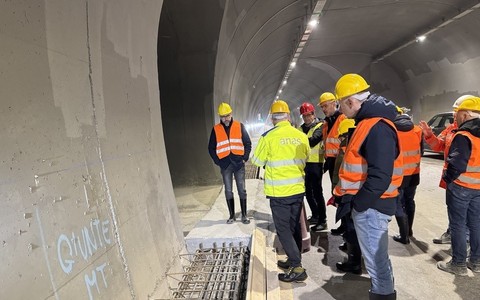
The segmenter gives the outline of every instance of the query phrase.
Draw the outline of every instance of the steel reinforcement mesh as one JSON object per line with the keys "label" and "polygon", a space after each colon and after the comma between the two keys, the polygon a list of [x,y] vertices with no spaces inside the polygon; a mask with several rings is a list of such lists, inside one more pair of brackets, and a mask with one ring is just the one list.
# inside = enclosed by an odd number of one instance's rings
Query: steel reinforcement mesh
{"label": "steel reinforcement mesh", "polygon": [[181,258],[187,261],[186,265],[182,273],[171,273],[167,275],[177,283],[175,287],[170,286],[172,293],[172,299],[245,299],[245,291],[247,282],[248,272],[249,251],[247,247],[240,244],[237,248],[230,244],[227,248],[225,244],[221,247],[217,247],[215,243],[213,248],[203,249],[201,245],[194,254],[189,254],[181,255]]}

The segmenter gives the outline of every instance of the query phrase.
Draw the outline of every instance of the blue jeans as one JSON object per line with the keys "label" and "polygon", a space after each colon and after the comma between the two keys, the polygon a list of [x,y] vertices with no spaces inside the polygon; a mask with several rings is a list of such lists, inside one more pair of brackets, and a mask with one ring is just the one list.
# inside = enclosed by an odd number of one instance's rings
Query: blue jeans
{"label": "blue jeans", "polygon": [[371,278],[371,292],[376,294],[387,295],[394,293],[394,284],[393,271],[388,252],[388,224],[392,217],[382,213],[372,208],[362,212],[352,209],[352,217],[360,246],[365,263],[367,271]]}
{"label": "blue jeans", "polygon": [[454,183],[449,183],[447,189],[446,198],[451,236],[452,252],[452,261],[457,264],[466,264],[467,252],[466,246],[467,242],[467,229],[470,233],[470,238],[471,253],[470,260],[476,262],[480,261],[480,190],[463,187]]}
{"label": "blue jeans", "polygon": [[226,169],[221,169],[221,172],[225,189],[225,197],[228,201],[228,199],[234,199],[232,188],[233,184],[233,176],[235,176],[235,180],[239,197],[242,199],[247,199],[247,195],[245,185],[245,167],[244,165],[236,171],[231,163]]}

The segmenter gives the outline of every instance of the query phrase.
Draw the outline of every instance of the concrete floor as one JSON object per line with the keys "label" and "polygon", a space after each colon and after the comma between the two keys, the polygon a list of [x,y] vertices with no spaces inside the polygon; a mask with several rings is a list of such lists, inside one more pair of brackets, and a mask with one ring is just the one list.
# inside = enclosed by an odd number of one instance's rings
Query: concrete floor
{"label": "concrete floor", "polygon": [[[409,246],[389,241],[389,251],[394,271],[396,291],[399,299],[480,299],[480,275],[469,272],[468,277],[458,277],[441,271],[436,268],[436,261],[451,259],[446,252],[450,245],[437,245],[432,243],[432,239],[442,233],[447,227],[446,209],[443,190],[437,187],[443,162],[440,156],[427,154],[422,160],[421,183],[417,191],[416,201],[417,209],[414,226],[414,235]],[[187,248],[192,251],[202,241],[207,248],[212,241],[241,242],[248,242],[251,233],[255,226],[262,229],[267,235],[267,243],[274,246],[275,236],[268,203],[263,193],[263,181],[250,178],[247,182],[249,216],[253,219],[250,225],[244,225],[238,221],[232,225],[226,225],[227,209],[223,194],[217,185],[195,192],[197,199],[211,199],[215,194],[218,196],[209,212],[206,204],[199,201],[199,210],[191,209],[191,214],[180,206],[182,218],[189,219],[191,224],[195,218],[200,216],[199,211],[206,213],[192,229],[184,230],[189,232],[186,238]],[[342,241],[341,237],[332,236],[328,232],[312,233],[312,249],[303,255],[303,264],[306,268],[309,278],[303,283],[287,284],[281,282],[282,299],[367,299],[370,280],[364,269],[364,274],[360,276],[336,272],[335,263],[342,260],[346,255],[337,249]],[[329,205],[327,209],[329,230],[337,226],[334,222],[335,209]],[[398,228],[395,221],[391,221],[389,231],[390,236],[397,234]],[[330,187],[328,178],[323,178],[324,190],[329,191]],[[237,216],[240,211],[237,206]],[[325,192],[325,197],[330,196]],[[195,202],[190,202],[190,207]]]}

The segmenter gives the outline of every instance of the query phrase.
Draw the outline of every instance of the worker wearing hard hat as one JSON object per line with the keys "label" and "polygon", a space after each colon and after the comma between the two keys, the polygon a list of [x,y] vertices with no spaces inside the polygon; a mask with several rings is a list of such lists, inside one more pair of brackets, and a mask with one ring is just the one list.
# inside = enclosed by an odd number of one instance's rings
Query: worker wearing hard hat
{"label": "worker wearing hard hat", "polygon": [[[466,99],[473,97],[475,97],[471,95],[462,95],[456,99],[452,106],[454,110],[454,122],[446,128],[436,137],[433,132],[431,127],[424,121],[420,121],[419,125],[422,129],[424,136],[424,140],[430,147],[434,151],[441,152],[443,151],[445,161],[447,156],[450,145],[454,135],[454,131],[458,128],[455,116],[456,116],[456,110],[461,103]],[[438,238],[434,238],[432,243],[441,244],[450,244],[451,242],[450,227],[448,227],[446,231]],[[446,185],[442,178],[439,185],[442,188],[446,189]],[[469,234],[467,229],[467,231],[467,241]],[[446,166],[444,166],[445,171]]]}
{"label": "worker wearing hard hat", "polygon": [[371,279],[370,299],[396,299],[396,293],[394,287],[393,272],[388,253],[388,224],[395,213],[396,205],[396,199],[402,179],[402,163],[403,159],[399,146],[397,132],[393,121],[397,114],[396,107],[394,103],[379,95],[370,94],[368,85],[364,78],[357,74],[346,74],[337,81],[335,89],[336,96],[339,101],[341,111],[349,118],[355,118],[356,127],[346,149],[344,158],[339,171],[339,181],[334,190],[334,194],[342,197],[342,203],[351,203],[351,214],[366,267]]}
{"label": "worker wearing hard hat", "polygon": [[307,135],[293,127],[290,123],[290,110],[287,103],[282,100],[277,100],[271,106],[270,113],[274,127],[262,135],[252,157],[251,162],[259,167],[265,167],[264,184],[264,191],[267,198],[269,198],[274,223],[278,237],[288,257],[287,261],[278,261],[278,266],[288,270],[283,274],[278,275],[279,280],[286,282],[303,281],[307,279],[306,270],[302,267],[300,250],[295,239],[295,233],[299,231],[299,220],[305,191],[304,176],[304,170],[310,151],[309,143]]}
{"label": "worker wearing hard hat", "polygon": [[229,212],[228,224],[232,224],[236,220],[235,213],[234,196],[232,188],[233,184],[233,177],[234,175],[240,202],[242,223],[247,224],[250,222],[247,216],[247,197],[245,181],[245,163],[249,158],[251,150],[251,140],[243,124],[232,119],[232,109],[228,103],[221,103],[218,108],[218,114],[220,118],[220,122],[213,127],[210,137],[208,149],[211,157],[215,164],[220,167],[224,188],[227,205]]}
{"label": "worker wearing hard hat", "polygon": [[[340,145],[340,141],[338,138],[338,129],[340,122],[346,118],[345,115],[338,110],[338,103],[335,95],[329,92],[324,92],[319,99],[319,105],[325,115],[325,118],[323,128],[323,140],[325,156],[324,168],[324,172],[328,171],[330,179],[332,183],[332,191],[334,187],[332,177],[333,179],[335,160],[337,157]],[[345,226],[342,222],[339,227],[331,230],[332,235],[339,235],[343,234],[345,230]]]}
{"label": "worker wearing hard hat", "polygon": [[399,235],[393,236],[394,241],[407,244],[411,243],[409,237],[413,235],[412,229],[415,212],[415,196],[417,187],[420,181],[420,167],[421,157],[423,153],[423,139],[422,130],[419,126],[415,125],[409,115],[404,113],[403,109],[397,106],[397,110],[398,114],[394,121],[398,134],[400,146],[403,157],[403,177],[402,184],[399,190],[399,196],[397,202],[397,209],[395,216],[399,229]]}
{"label": "worker wearing hard hat", "polygon": [[[447,152],[446,167],[442,177],[447,187],[447,203],[452,245],[452,259],[448,262],[438,262],[437,267],[441,270],[462,276],[468,275],[467,267],[476,273],[480,273],[480,140],[480,98],[472,96],[463,101],[456,109],[455,119],[459,127],[455,133]],[[469,260],[467,262],[466,229],[470,229],[470,239],[471,251]]]}
{"label": "worker wearing hard hat", "polygon": [[300,106],[300,113],[304,122],[303,123],[300,128],[307,135],[311,149],[305,168],[305,178],[306,198],[312,213],[312,216],[308,219],[313,231],[321,231],[327,229],[326,209],[322,186],[324,155],[322,140],[323,139],[322,128],[323,123],[315,115],[315,108],[313,104],[306,102]]}

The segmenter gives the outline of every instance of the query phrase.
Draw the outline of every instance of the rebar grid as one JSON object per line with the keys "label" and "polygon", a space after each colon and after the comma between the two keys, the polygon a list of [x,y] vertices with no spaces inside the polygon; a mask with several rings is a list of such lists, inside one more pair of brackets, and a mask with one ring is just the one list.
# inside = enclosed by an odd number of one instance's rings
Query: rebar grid
{"label": "rebar grid", "polygon": [[186,259],[189,265],[184,267],[183,273],[171,273],[166,275],[178,281],[177,287],[172,289],[172,299],[241,299],[244,294],[245,285],[248,260],[248,248],[240,244],[239,247],[235,247],[231,243],[228,248],[223,243],[223,247],[218,248],[214,242],[214,248],[203,249],[202,244],[194,254],[190,254],[180,255],[181,258]]}

